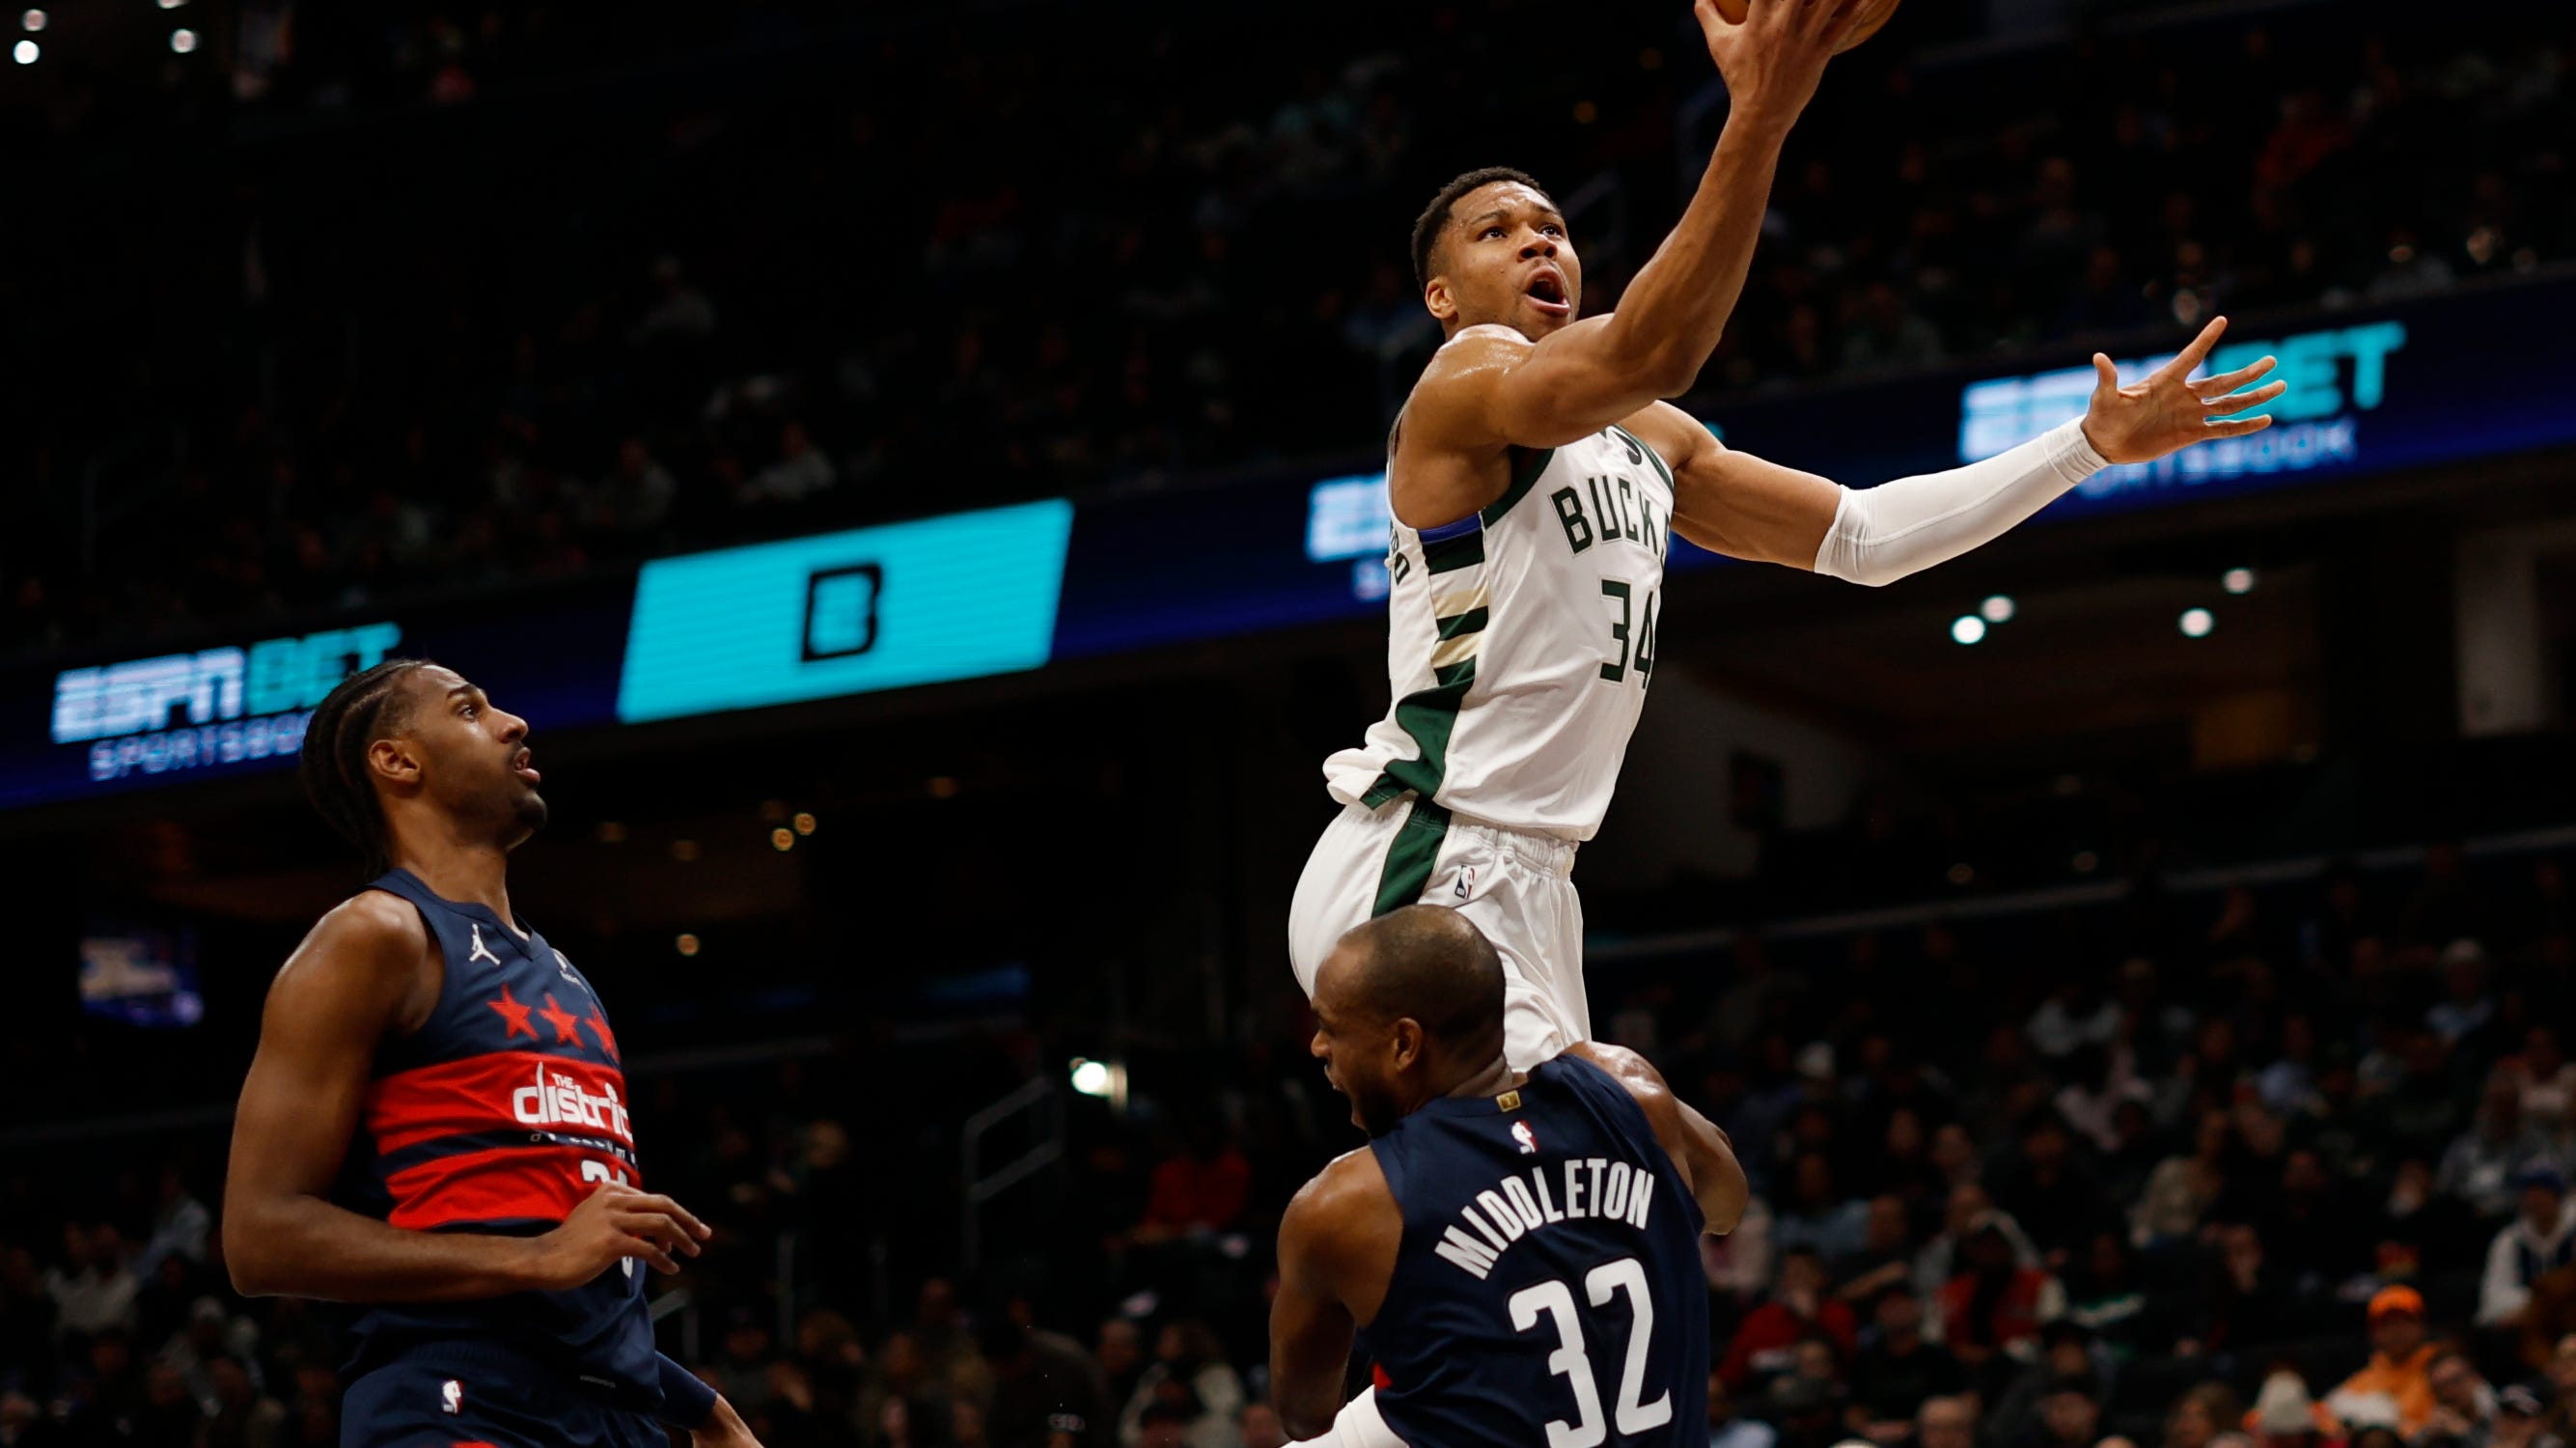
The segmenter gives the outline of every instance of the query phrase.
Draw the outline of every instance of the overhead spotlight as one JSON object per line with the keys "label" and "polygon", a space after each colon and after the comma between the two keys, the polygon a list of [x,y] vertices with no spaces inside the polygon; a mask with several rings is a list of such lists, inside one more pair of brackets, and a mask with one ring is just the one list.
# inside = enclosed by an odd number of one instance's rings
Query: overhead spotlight
{"label": "overhead spotlight", "polygon": [[2222,585],[2226,592],[2232,595],[2243,595],[2249,593],[2256,585],[2256,575],[2252,569],[2240,566],[2228,569],[2222,576]]}
{"label": "overhead spotlight", "polygon": [[1984,619],[1974,614],[1966,614],[1954,619],[1949,631],[1954,641],[1962,645],[1973,645],[1981,641],[1987,634],[1988,626]]}
{"label": "overhead spotlight", "polygon": [[21,21],[23,29],[31,33],[45,30],[49,17],[43,9],[29,9],[23,13]]}
{"label": "overhead spotlight", "polygon": [[797,837],[789,828],[781,827],[773,830],[770,835],[770,841],[776,851],[785,852],[792,849]]}
{"label": "overhead spotlight", "polygon": [[2009,621],[2015,616],[2017,610],[2015,600],[2007,595],[1998,594],[1987,597],[1980,606],[1979,613],[1987,623],[1999,625]]}
{"label": "overhead spotlight", "polygon": [[678,953],[685,957],[693,957],[699,953],[702,944],[696,934],[683,932],[676,937],[675,947]]}
{"label": "overhead spotlight", "polygon": [[700,856],[699,843],[692,839],[677,839],[670,842],[668,849],[669,858],[677,862],[687,863],[696,861]]}
{"label": "overhead spotlight", "polygon": [[37,43],[31,40],[19,40],[12,49],[12,56],[19,65],[31,65],[39,59],[41,50]]}
{"label": "overhead spotlight", "polygon": [[811,812],[797,812],[791,822],[795,833],[801,836],[811,836],[817,827],[817,819]]}
{"label": "overhead spotlight", "polygon": [[170,47],[173,52],[184,55],[191,53],[197,48],[198,40],[196,32],[185,27],[173,31],[170,37]]}
{"label": "overhead spotlight", "polygon": [[2178,626],[2185,636],[2196,639],[2208,636],[2214,630],[2214,614],[2206,608],[2195,607],[2184,611],[2179,617]]}
{"label": "overhead spotlight", "polygon": [[178,8],[185,4],[188,0],[157,0],[159,7],[166,10]]}
{"label": "overhead spotlight", "polygon": [[1070,1082],[1073,1090],[1086,1096],[1106,1098],[1112,1095],[1120,1069],[1108,1063],[1076,1057],[1071,1063]]}

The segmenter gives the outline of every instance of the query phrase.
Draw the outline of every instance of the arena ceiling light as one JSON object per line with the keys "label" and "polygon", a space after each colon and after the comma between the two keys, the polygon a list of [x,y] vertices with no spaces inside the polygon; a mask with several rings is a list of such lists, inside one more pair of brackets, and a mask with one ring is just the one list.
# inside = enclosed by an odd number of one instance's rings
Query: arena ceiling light
{"label": "arena ceiling light", "polygon": [[1974,645],[1986,637],[1988,626],[1985,619],[1976,614],[1965,614],[1954,619],[1949,628],[1950,637],[1960,645]]}
{"label": "arena ceiling light", "polygon": [[2197,639],[2206,637],[2214,630],[2214,614],[2207,608],[2196,607],[2183,611],[2178,620],[2178,627],[2186,637]]}
{"label": "arena ceiling light", "polygon": [[180,28],[172,32],[169,43],[172,52],[184,55],[191,53],[197,48],[198,36],[192,29]]}
{"label": "arena ceiling light", "polygon": [[2015,616],[2017,609],[2016,601],[2008,595],[1996,594],[1984,599],[1979,608],[1979,614],[1989,624],[1999,625],[2008,622]]}
{"label": "arena ceiling light", "polygon": [[2239,566],[2227,570],[2222,576],[2222,585],[2226,592],[2232,595],[2243,595],[2249,593],[2256,585],[2256,574],[2251,568]]}
{"label": "arena ceiling light", "polygon": [[30,33],[39,32],[45,29],[49,19],[47,12],[41,9],[28,9],[21,16],[22,29]]}
{"label": "arena ceiling light", "polygon": [[14,45],[12,53],[14,60],[21,65],[31,65],[39,59],[41,50],[37,43],[31,40],[20,40]]}

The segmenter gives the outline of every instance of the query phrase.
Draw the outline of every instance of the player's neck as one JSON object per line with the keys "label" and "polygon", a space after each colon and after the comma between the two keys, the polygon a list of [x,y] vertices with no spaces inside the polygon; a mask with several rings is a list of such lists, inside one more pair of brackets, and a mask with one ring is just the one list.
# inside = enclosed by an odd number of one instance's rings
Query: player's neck
{"label": "player's neck", "polygon": [[1490,1064],[1466,1078],[1444,1094],[1452,1097],[1469,1098],[1498,1095],[1519,1084],[1519,1077],[1504,1058],[1497,1056]]}
{"label": "player's neck", "polygon": [[497,846],[443,841],[424,846],[398,845],[392,863],[414,875],[435,894],[449,901],[484,905],[515,931],[525,932],[511,912],[506,880],[507,851]]}

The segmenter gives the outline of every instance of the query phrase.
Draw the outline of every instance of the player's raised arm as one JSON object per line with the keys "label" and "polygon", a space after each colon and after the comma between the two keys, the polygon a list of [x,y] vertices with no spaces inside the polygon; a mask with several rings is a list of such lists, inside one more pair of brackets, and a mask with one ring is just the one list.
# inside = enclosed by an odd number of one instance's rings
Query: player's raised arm
{"label": "player's raised arm", "polygon": [[[1537,192],[1459,200],[1435,241],[1442,271],[1426,282],[1426,302],[1455,333],[1406,407],[1405,430],[1440,449],[1497,450],[1504,446],[1552,447],[1589,435],[1690,386],[1716,346],[1739,295],[1759,232],[1783,139],[1813,93],[1835,44],[1849,27],[1857,0],[1754,0],[1743,24],[1726,22],[1710,0],[1699,0],[1695,12],[1730,91],[1731,109],[1701,183],[1677,225],[1630,284],[1616,313],[1558,327],[1552,322],[1573,312],[1579,279],[1561,217]],[[1417,500],[1399,480],[1396,514],[1419,527],[1443,524],[1491,500],[1425,477]],[[1488,325],[1477,302],[1496,289],[1513,298],[1526,294],[1537,326]]]}
{"label": "player's raised arm", "polygon": [[1705,1220],[1705,1230],[1716,1235],[1731,1232],[1741,1220],[1749,1200],[1749,1183],[1724,1131],[1673,1093],[1658,1071],[1643,1056],[1621,1047],[1593,1041],[1571,1047],[1567,1054],[1579,1056],[1604,1069],[1637,1100],[1664,1151],[1681,1170]]}
{"label": "player's raised arm", "polygon": [[1962,554],[1999,536],[2107,465],[2149,461],[2198,442],[2256,432],[2270,424],[2269,415],[2237,416],[2284,394],[2280,380],[2243,391],[2274,368],[2268,356],[2232,373],[2196,380],[2189,377],[2226,329],[2220,316],[2166,366],[2136,384],[2121,386],[2109,358],[2095,355],[2098,383],[2085,416],[1993,457],[1943,472],[1905,477],[1860,490],[1723,447],[1697,422],[1673,407],[1657,408],[1638,428],[1673,470],[1676,499],[1674,529],[1692,542],[1728,556],[1786,564],[1868,585],[1882,585]]}
{"label": "player's raised arm", "polygon": [[235,1288],[248,1295],[286,1294],[340,1301],[452,1301],[579,1286],[626,1256],[675,1272],[674,1250],[694,1255],[707,1229],[668,1198],[606,1185],[553,1231],[530,1238],[404,1230],[334,1205],[328,1197],[359,1118],[378,1043],[408,1021],[436,996],[435,980],[426,978],[427,932],[411,905],[390,895],[369,891],[329,913],[282,968],[265,1005],[260,1042],[237,1109],[224,1199],[223,1244]]}

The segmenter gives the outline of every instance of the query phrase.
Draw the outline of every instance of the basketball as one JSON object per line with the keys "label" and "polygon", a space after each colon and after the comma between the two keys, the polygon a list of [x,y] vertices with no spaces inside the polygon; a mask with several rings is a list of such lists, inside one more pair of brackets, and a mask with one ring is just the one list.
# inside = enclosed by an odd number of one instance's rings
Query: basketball
{"label": "basketball", "polygon": [[[1850,50],[1869,38],[1885,25],[1899,4],[1899,0],[1862,0],[1851,30],[1836,48],[1837,54]],[[1714,0],[1715,9],[1731,23],[1742,23],[1746,17],[1750,0]]]}

